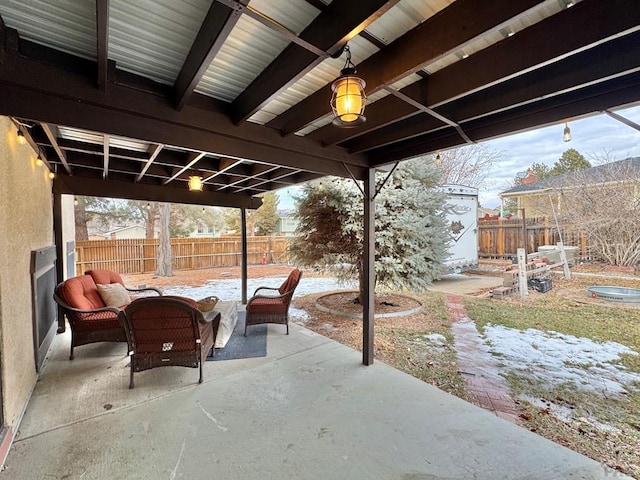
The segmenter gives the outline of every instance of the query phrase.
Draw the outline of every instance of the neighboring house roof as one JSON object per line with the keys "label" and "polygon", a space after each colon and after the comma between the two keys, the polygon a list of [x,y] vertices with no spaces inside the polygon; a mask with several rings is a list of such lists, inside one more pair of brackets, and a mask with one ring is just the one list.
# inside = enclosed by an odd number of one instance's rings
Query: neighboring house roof
{"label": "neighboring house roof", "polygon": [[553,189],[566,188],[572,186],[581,186],[611,181],[612,175],[617,171],[627,171],[632,170],[640,173],[640,157],[634,157],[593,167],[576,172],[572,172],[543,179],[529,184],[519,185],[499,193],[499,197],[517,196],[538,193]]}
{"label": "neighboring house roof", "polygon": [[280,209],[276,211],[278,212],[277,213],[280,218],[289,218],[294,216],[295,212],[295,210],[293,209]]}
{"label": "neighboring house roof", "polygon": [[146,228],[142,225],[130,225],[128,226],[122,226],[109,231],[102,233],[104,234],[101,235],[108,236],[121,232],[136,228],[141,228],[146,230]]}

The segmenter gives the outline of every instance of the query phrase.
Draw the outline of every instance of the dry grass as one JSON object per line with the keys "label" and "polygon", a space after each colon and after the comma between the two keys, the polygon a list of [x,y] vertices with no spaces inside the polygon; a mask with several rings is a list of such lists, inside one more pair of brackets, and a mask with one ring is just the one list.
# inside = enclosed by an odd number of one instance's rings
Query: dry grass
{"label": "dry grass", "polygon": [[[525,375],[505,374],[514,395],[524,395],[545,401],[546,407],[535,406],[525,401],[521,402],[522,416],[528,428],[547,438],[640,480],[640,384],[627,395],[607,396],[601,393],[586,393],[571,385],[552,387],[534,381]],[[465,306],[480,330],[489,323],[522,330],[530,328],[545,331],[549,330],[580,337],[588,338],[598,342],[615,341],[640,352],[640,308],[636,305],[615,303],[589,298],[586,288],[592,285],[610,285],[640,288],[640,280],[636,278],[614,279],[575,276],[571,281],[553,277],[553,291],[543,294],[533,293],[524,301],[514,297],[504,301],[466,297]],[[621,363],[630,371],[640,373],[640,355],[624,355]],[[570,418],[556,418],[551,414],[556,405],[571,412]]]}

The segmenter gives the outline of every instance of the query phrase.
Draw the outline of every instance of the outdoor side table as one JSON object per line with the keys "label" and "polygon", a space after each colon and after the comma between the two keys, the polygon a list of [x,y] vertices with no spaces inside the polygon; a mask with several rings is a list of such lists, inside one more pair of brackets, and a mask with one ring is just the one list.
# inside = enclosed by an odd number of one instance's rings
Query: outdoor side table
{"label": "outdoor side table", "polygon": [[237,305],[235,301],[218,301],[218,302],[213,310],[207,314],[207,317],[211,316],[212,319],[218,312],[221,316],[221,318],[217,334],[214,345],[214,348],[224,348],[232,334],[238,319]]}

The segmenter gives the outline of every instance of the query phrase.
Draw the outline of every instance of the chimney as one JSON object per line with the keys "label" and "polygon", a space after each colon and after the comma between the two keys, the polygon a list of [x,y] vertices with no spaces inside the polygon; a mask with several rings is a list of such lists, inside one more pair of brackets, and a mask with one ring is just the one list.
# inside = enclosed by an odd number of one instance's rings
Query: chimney
{"label": "chimney", "polygon": [[538,178],[536,174],[530,169],[529,170],[528,168],[526,177],[522,179],[521,184],[524,185],[530,184],[538,181]]}

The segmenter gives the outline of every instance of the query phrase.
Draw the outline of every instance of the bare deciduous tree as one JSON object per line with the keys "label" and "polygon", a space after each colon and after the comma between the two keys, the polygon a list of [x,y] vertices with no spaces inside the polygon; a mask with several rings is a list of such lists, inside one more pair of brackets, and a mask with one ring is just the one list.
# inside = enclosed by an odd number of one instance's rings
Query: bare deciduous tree
{"label": "bare deciduous tree", "polygon": [[440,184],[459,184],[478,188],[482,186],[491,167],[497,161],[502,160],[504,156],[502,152],[491,149],[483,145],[477,144],[467,146],[440,152],[434,159],[441,172]]}
{"label": "bare deciduous tree", "polygon": [[567,227],[584,232],[591,248],[591,255],[613,265],[630,266],[640,263],[640,200],[640,160],[627,159],[586,170],[572,172],[565,183],[555,189],[558,194],[561,207],[561,223]]}

